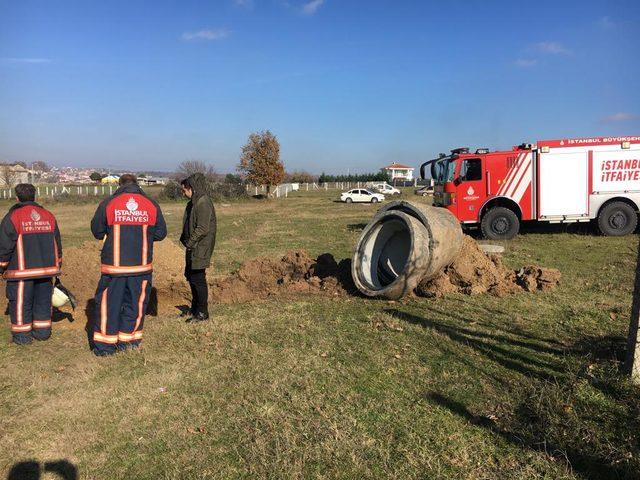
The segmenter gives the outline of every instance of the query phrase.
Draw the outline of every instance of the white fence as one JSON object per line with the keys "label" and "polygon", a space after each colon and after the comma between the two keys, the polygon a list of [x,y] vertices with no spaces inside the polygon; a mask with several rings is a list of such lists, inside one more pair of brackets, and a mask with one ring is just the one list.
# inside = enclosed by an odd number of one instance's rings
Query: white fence
{"label": "white fence", "polygon": [[[36,197],[53,197],[62,195],[71,196],[102,196],[111,195],[117,187],[113,185],[95,185],[75,186],[56,185],[52,186],[36,186]],[[16,198],[13,189],[3,188],[5,189],[1,189],[1,199],[7,199]]]}
{"label": "white fence", "polygon": [[[271,195],[276,198],[283,197],[287,197],[291,191],[305,191],[337,189],[340,190],[348,190],[352,188],[368,188],[372,182],[333,182],[317,183],[289,183],[271,187]],[[259,186],[251,185],[247,185],[246,188],[248,194],[257,196],[258,195],[267,195],[267,187],[264,185]],[[377,183],[381,182],[373,182]]]}

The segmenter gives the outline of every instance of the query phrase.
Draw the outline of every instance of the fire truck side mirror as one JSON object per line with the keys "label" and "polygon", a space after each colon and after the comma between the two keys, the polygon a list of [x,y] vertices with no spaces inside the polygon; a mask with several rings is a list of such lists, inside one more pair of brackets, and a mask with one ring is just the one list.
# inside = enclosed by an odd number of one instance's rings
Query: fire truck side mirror
{"label": "fire truck side mirror", "polygon": [[455,178],[453,182],[455,186],[457,186],[461,184],[462,182],[461,176],[460,178],[459,176]]}

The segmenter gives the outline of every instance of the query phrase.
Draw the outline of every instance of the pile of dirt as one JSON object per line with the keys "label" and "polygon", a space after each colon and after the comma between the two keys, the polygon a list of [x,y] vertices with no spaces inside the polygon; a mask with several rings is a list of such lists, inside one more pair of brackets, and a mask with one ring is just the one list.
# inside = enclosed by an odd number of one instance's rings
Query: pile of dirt
{"label": "pile of dirt", "polygon": [[341,260],[339,264],[332,255],[328,253],[322,254],[316,259],[311,258],[307,252],[303,250],[289,252],[279,260],[264,258],[259,258],[247,261],[235,272],[223,278],[210,281],[210,295],[213,302],[226,303],[238,303],[285,293],[322,293],[330,295],[344,295],[355,290],[350,278],[350,259]]}
{"label": "pile of dirt", "polygon": [[559,270],[530,265],[516,271],[509,269],[503,265],[501,257],[497,255],[485,254],[471,237],[465,235],[462,251],[455,261],[434,279],[420,282],[416,290],[417,296],[430,297],[441,297],[451,293],[461,293],[471,295],[486,293],[498,296],[502,296],[523,291],[542,291],[554,288],[559,284],[561,276]]}
{"label": "pile of dirt", "polygon": [[[326,253],[313,260],[306,251],[290,251],[280,259],[259,258],[246,261],[236,272],[217,278],[211,268],[207,279],[210,289],[210,301],[214,303],[239,303],[292,293],[316,293],[333,296],[356,292],[351,280],[350,269],[351,262],[348,258],[337,262],[331,254]],[[178,313],[178,306],[188,305],[191,297],[190,290],[183,274],[184,262],[184,250],[170,239],[154,244],[154,259],[153,288],[148,310],[150,315]],[[84,326],[85,320],[95,312],[93,300],[100,275],[100,242],[85,242],[82,246],[65,248],[64,253],[61,281],[78,299],[78,307],[74,313],[68,305],[61,308],[64,316],[71,316]],[[6,298],[0,295],[0,309],[6,310]]]}
{"label": "pile of dirt", "polygon": [[[337,260],[328,252],[315,259],[303,250],[289,252],[280,259],[259,258],[246,261],[236,272],[217,278],[211,268],[207,281],[210,287],[210,301],[214,303],[239,303],[281,295],[300,293],[311,293],[332,296],[358,295],[351,277],[351,259]],[[500,256],[484,254],[473,239],[465,236],[462,254],[435,279],[421,282],[416,289],[416,295],[426,297],[440,297],[450,293],[480,294],[485,293],[499,296],[524,291],[548,290],[558,285],[560,278],[560,271],[529,265],[515,272],[503,266]],[[153,287],[148,314],[176,314],[178,306],[187,305],[190,300],[190,290],[183,275],[184,251],[180,246],[169,240],[154,244],[154,268]],[[87,316],[94,315],[93,299],[100,274],[100,242],[86,242],[82,246],[66,248],[64,252],[62,282],[77,298],[79,307],[73,316],[84,324]],[[6,299],[0,295],[1,308],[6,309]],[[71,309],[66,306],[62,310],[70,315]]]}

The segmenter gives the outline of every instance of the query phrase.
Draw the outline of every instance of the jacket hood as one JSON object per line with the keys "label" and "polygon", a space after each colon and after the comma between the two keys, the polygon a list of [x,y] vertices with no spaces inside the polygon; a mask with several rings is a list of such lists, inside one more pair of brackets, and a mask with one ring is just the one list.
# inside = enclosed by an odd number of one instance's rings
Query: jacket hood
{"label": "jacket hood", "polygon": [[114,192],[113,196],[115,196],[121,193],[139,193],[144,194],[144,193],[138,184],[128,184],[126,185],[121,186]]}
{"label": "jacket hood", "polygon": [[207,194],[208,188],[207,182],[205,176],[201,173],[195,173],[188,177],[189,184],[191,185],[193,192],[193,198],[197,198]]}

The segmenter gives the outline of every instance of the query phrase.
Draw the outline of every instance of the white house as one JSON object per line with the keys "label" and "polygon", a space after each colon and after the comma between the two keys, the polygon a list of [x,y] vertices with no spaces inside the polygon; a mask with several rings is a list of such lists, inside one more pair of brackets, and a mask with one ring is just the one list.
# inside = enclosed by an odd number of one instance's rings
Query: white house
{"label": "white house", "polygon": [[12,187],[20,183],[32,183],[34,179],[33,172],[20,165],[0,164],[0,186],[5,187]]}
{"label": "white house", "polygon": [[414,168],[394,162],[389,165],[382,168],[381,170],[387,173],[389,177],[392,181],[396,180],[403,181],[413,181],[413,174]]}

